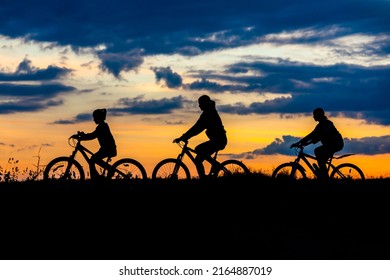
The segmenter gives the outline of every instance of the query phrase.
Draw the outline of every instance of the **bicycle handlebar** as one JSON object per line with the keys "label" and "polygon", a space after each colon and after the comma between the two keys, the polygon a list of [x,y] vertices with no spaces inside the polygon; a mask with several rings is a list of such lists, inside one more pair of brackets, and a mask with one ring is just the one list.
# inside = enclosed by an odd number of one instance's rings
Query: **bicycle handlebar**
{"label": "bicycle handlebar", "polygon": [[303,146],[299,144],[293,144],[290,146],[290,150],[292,148],[303,148]]}
{"label": "bicycle handlebar", "polygon": [[81,140],[80,138],[82,133],[84,133],[79,131],[78,130],[77,134],[74,134],[68,138],[68,143],[71,147],[75,147],[77,143],[74,143],[73,141],[72,145],[70,142],[72,139],[78,141],[76,142],[80,142]]}
{"label": "bicycle handlebar", "polygon": [[303,150],[305,146],[300,143],[295,143],[291,145],[290,147],[291,148],[289,149],[294,148],[298,149]]}
{"label": "bicycle handlebar", "polygon": [[185,145],[186,147],[189,141],[187,140],[180,140],[176,139],[172,142],[178,144],[181,148],[185,147]]}

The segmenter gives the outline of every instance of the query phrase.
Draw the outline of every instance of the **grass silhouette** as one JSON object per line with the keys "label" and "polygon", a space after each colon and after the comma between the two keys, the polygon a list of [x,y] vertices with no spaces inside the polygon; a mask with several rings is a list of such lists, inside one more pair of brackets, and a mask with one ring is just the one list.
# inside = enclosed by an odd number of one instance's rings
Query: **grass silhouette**
{"label": "grass silhouette", "polygon": [[309,180],[293,184],[277,183],[261,173],[248,176],[236,176],[205,181],[197,180],[173,182],[165,180],[154,180],[137,181],[130,185],[123,182],[56,182],[34,181],[0,183],[0,203],[3,216],[1,238],[3,245],[0,251],[1,259],[388,259],[390,255],[389,231],[386,225],[388,210],[387,204],[389,179],[373,179],[362,182],[335,182],[328,185],[319,185],[317,181]]}

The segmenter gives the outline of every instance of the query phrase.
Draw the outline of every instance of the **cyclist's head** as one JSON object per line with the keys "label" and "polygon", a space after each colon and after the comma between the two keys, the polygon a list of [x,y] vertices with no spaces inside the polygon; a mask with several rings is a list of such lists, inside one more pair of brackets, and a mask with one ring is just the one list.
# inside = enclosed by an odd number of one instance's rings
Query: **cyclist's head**
{"label": "cyclist's head", "polygon": [[204,110],[213,106],[215,106],[215,102],[211,100],[209,96],[207,95],[202,95],[198,100],[199,106],[201,110]]}
{"label": "cyclist's head", "polygon": [[105,121],[106,117],[107,110],[105,109],[98,109],[94,111],[93,114],[94,121],[97,123],[99,123],[103,121]]}
{"label": "cyclist's head", "polygon": [[326,119],[325,113],[323,109],[324,108],[317,108],[313,110],[313,117],[316,121],[320,121],[321,120]]}

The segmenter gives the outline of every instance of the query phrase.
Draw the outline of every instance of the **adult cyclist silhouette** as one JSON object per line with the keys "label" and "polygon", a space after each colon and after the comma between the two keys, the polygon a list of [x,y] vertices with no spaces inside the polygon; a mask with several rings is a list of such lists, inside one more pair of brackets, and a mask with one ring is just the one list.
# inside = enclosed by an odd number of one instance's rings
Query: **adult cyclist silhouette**
{"label": "adult cyclist silhouette", "polygon": [[291,147],[304,146],[311,144],[315,144],[321,140],[322,146],[315,148],[314,152],[316,156],[319,168],[319,179],[328,179],[328,172],[326,167],[326,163],[328,159],[332,157],[334,153],[339,151],[343,149],[344,144],[343,139],[341,135],[332,122],[325,116],[325,111],[321,108],[317,108],[313,110],[313,117],[318,123],[314,130],[298,142],[291,145]]}
{"label": "adult cyclist silhouette", "polygon": [[226,132],[223,125],[220,117],[216,109],[214,101],[209,98],[211,97],[204,95],[198,99],[199,107],[203,111],[198,120],[191,128],[180,137],[173,140],[176,143],[182,141],[186,141],[194,136],[198,135],[204,130],[206,130],[206,134],[210,140],[196,146],[195,150],[197,154],[195,158],[195,162],[198,173],[200,178],[205,178],[205,172],[203,162],[206,157],[211,155],[215,152],[224,149],[227,144]]}

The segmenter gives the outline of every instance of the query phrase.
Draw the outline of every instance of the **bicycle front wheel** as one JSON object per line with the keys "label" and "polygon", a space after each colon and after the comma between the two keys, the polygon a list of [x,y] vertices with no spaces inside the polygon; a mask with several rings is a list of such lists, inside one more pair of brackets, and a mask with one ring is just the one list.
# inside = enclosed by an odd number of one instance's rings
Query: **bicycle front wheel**
{"label": "bicycle front wheel", "polygon": [[218,177],[228,176],[235,175],[249,175],[250,173],[249,169],[247,168],[245,164],[237,160],[227,160],[223,162],[222,161],[220,170],[215,174],[217,178]]}
{"label": "bicycle front wheel", "polygon": [[182,162],[176,159],[165,159],[158,163],[154,169],[152,175],[152,179],[169,179],[173,180],[184,179],[190,179],[190,173],[187,166]]}
{"label": "bicycle front wheel", "polygon": [[147,179],[147,175],[145,170],[141,163],[133,159],[128,158],[124,158],[119,160],[112,165],[112,169],[113,171],[108,174],[108,178],[112,179],[121,180]]}
{"label": "bicycle front wheel", "polygon": [[[303,179],[307,178],[304,170],[302,166],[298,164],[294,169],[295,164],[290,162],[291,163],[285,163],[280,165],[273,171],[272,175],[272,179],[278,179],[278,180],[283,179],[296,180]],[[295,168],[295,173],[294,171]]]}
{"label": "bicycle front wheel", "polygon": [[44,171],[44,180],[85,180],[85,175],[83,169],[79,163],[73,159],[68,157],[60,157],[52,160],[46,167]]}
{"label": "bicycle front wheel", "polygon": [[363,173],[360,168],[353,164],[347,163],[343,163],[345,164],[341,164],[335,168],[331,174],[330,178],[332,179],[351,180],[365,180],[365,177]]}

